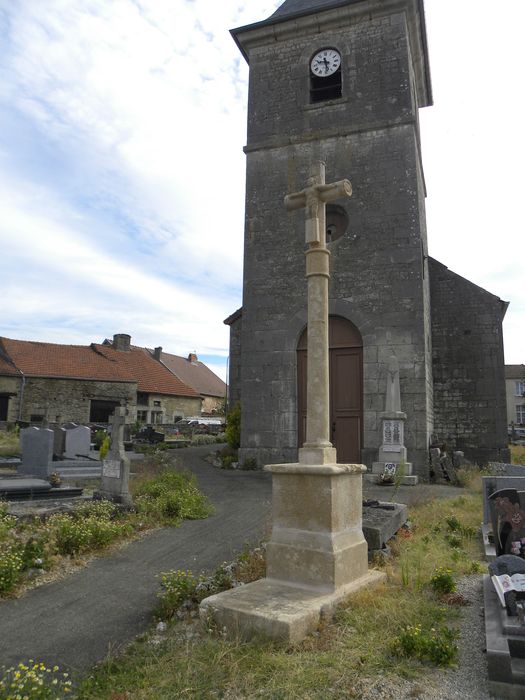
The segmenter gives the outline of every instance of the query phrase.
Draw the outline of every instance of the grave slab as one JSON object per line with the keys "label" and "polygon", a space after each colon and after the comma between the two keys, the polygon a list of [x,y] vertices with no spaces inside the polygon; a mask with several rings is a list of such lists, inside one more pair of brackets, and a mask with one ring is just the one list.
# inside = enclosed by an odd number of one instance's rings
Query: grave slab
{"label": "grave slab", "polygon": [[489,682],[489,690],[493,696],[500,699],[525,700],[525,638],[522,631],[523,627],[519,625],[517,618],[509,618],[501,605],[489,575],[484,575],[483,580],[485,619],[486,647]]}
{"label": "grave slab", "polygon": [[[405,504],[391,503],[379,503],[379,507],[374,507],[363,505],[362,526],[363,533],[368,545],[368,550],[378,550],[382,549],[408,519],[408,508]],[[393,507],[387,511],[384,506]]]}

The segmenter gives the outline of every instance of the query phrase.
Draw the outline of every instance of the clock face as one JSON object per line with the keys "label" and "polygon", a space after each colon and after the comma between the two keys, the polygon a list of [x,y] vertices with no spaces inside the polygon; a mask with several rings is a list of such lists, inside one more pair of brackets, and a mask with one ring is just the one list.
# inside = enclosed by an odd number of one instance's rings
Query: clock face
{"label": "clock face", "polygon": [[318,77],[326,77],[331,75],[337,71],[341,64],[341,55],[337,50],[328,48],[320,51],[311,59],[311,70],[314,75]]}

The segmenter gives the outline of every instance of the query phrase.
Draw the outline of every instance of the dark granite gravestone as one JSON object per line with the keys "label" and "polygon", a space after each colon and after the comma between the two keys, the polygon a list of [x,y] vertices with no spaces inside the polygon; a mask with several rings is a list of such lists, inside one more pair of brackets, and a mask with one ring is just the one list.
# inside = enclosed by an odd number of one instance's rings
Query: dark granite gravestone
{"label": "dark granite gravestone", "polygon": [[496,555],[510,554],[525,557],[525,492],[510,488],[506,488],[495,492],[488,497]]}

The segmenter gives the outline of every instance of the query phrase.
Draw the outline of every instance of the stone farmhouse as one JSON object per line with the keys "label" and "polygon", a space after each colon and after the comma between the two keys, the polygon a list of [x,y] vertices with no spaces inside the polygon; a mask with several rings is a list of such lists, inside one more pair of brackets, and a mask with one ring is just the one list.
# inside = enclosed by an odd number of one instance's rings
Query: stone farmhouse
{"label": "stone farmhouse", "polygon": [[[86,346],[65,345],[0,338],[0,422],[63,423],[69,421],[80,423],[106,423],[116,406],[125,406],[129,412],[130,419],[152,424],[172,423],[184,417],[200,415],[203,404],[209,397],[203,397],[198,388],[188,382],[181,379],[160,360],[161,347],[153,351],[131,345],[131,336],[117,333],[112,340]],[[197,373],[204,376],[215,375],[199,362]],[[217,377],[215,390],[219,391],[220,381]],[[213,387],[210,379],[206,389]]]}
{"label": "stone farmhouse", "polygon": [[159,359],[175,376],[198,392],[202,399],[202,414],[224,414],[224,404],[227,388],[225,382],[216,375],[203,363],[199,360],[196,353],[190,353],[187,358],[164,352],[160,347],[154,350],[155,359]]}

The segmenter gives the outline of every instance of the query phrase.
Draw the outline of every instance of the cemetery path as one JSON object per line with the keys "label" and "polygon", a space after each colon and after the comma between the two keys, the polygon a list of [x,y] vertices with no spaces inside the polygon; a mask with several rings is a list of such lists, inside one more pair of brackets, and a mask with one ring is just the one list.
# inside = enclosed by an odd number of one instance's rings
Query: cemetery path
{"label": "cemetery path", "polygon": [[159,584],[157,574],[172,569],[190,569],[195,572],[212,571],[222,562],[230,560],[248,543],[256,543],[262,538],[268,525],[271,503],[271,475],[260,471],[229,471],[216,469],[202,458],[211,451],[208,447],[188,448],[176,456],[196,475],[201,489],[214,504],[215,513],[205,520],[185,521],[179,528],[164,528],[126,546],[113,554],[95,559],[85,568],[62,580],[31,590],[22,599],[3,602],[0,607],[0,667],[33,659],[68,670],[75,676],[105,658],[109,651],[116,652],[134,637],[146,629],[151,620]]}
{"label": "cemetery path", "polygon": [[[221,563],[233,559],[246,543],[256,544],[269,530],[271,503],[271,474],[259,471],[218,470],[202,458],[210,452],[210,446],[184,449],[174,457],[196,475],[201,489],[214,504],[215,513],[205,520],[185,521],[179,528],[164,528],[126,546],[115,553],[95,559],[85,568],[59,581],[31,590],[19,600],[3,601],[0,606],[0,668],[33,658],[52,666],[56,664],[74,676],[87,670],[110,652],[116,653],[128,642],[145,630],[151,621],[159,584],[157,574],[172,569],[189,569],[195,572],[212,571]],[[451,487],[423,485],[417,488],[400,487],[395,500],[405,503],[456,495],[459,490]],[[389,500],[392,494],[390,489],[364,483],[364,497]]]}

